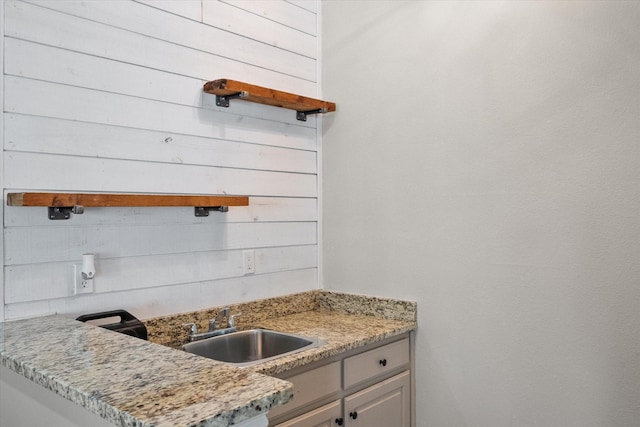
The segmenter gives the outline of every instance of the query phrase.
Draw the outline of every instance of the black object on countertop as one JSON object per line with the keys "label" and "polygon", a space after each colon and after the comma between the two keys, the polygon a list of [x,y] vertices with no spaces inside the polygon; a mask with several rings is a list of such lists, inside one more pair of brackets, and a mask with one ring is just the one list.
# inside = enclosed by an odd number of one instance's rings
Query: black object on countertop
{"label": "black object on countertop", "polygon": [[124,310],[113,310],[104,312],[82,315],[76,318],[76,320],[84,322],[112,317],[120,317],[120,322],[108,324],[100,325],[99,326],[110,330],[128,335],[145,340],[147,340],[147,330],[144,324],[134,316]]}

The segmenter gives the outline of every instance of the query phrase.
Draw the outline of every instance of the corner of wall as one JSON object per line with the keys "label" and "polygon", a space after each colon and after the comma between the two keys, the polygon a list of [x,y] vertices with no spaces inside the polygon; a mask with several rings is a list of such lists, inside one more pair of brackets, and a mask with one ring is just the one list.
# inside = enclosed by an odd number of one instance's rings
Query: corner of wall
{"label": "corner of wall", "polygon": [[[323,272],[323,177],[323,153],[322,148],[323,120],[322,115],[318,115],[318,119],[316,129],[317,153],[317,213],[318,217],[317,230],[317,244],[318,248],[317,255],[317,289],[324,289]],[[321,0],[316,0],[317,6],[316,22],[317,34],[317,46],[316,79],[317,95],[322,99],[323,92],[322,83],[322,11]]]}
{"label": "corner of wall", "polygon": [[[0,88],[2,88],[2,96],[0,96],[0,169],[4,170],[4,115],[4,30],[5,26],[4,19],[4,2],[0,2],[0,26],[3,30],[0,36]],[[1,271],[0,278],[0,322],[4,321],[5,317],[4,280],[4,273]],[[0,225],[4,225],[4,189],[3,174],[0,172],[0,189],[2,192],[2,207],[0,210]],[[0,234],[0,259],[4,260],[4,226]]]}

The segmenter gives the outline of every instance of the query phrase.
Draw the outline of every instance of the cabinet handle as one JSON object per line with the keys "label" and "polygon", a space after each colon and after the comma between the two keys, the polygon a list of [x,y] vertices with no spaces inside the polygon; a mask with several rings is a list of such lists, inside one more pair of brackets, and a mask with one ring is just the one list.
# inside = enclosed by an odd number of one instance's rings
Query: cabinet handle
{"label": "cabinet handle", "polygon": [[384,367],[386,367],[387,363],[387,360],[385,359],[381,359],[379,362],[380,365]]}
{"label": "cabinet handle", "polygon": [[338,426],[342,426],[344,422],[344,419],[342,418],[337,418],[336,417],[335,422]]}
{"label": "cabinet handle", "polygon": [[357,419],[358,415],[358,414],[355,410],[354,412],[350,412],[350,416],[353,420]]}

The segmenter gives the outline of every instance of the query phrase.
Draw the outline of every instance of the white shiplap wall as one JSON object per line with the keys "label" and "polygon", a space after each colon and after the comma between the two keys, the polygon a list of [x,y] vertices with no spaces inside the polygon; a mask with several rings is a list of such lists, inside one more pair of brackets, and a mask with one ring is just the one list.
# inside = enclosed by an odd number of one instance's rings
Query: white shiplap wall
{"label": "white shiplap wall", "polygon": [[[4,207],[4,318],[11,319],[59,312],[72,314],[118,308],[128,309],[141,318],[318,288],[318,141],[315,116],[301,123],[292,111],[238,101],[228,109],[216,107],[214,97],[201,92],[204,81],[225,77],[319,98],[317,78],[317,13],[315,1],[218,1],[214,0],[68,1],[11,1],[4,1],[3,193],[21,191],[185,193],[250,195],[250,207],[231,208],[227,214],[212,213],[209,218],[195,218],[192,208],[91,208],[67,221],[48,221],[45,208]],[[74,296],[71,270],[84,253],[96,253],[98,271],[93,295]],[[256,274],[242,276],[242,250],[256,250]]]}

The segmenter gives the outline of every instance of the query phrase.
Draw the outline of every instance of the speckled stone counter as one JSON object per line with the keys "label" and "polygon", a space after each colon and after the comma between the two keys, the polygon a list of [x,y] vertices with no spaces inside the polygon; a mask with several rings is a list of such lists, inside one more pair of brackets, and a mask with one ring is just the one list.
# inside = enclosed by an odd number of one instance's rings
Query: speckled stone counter
{"label": "speckled stone counter", "polygon": [[246,370],[237,369],[221,363],[59,316],[38,318],[0,324],[0,353],[2,365],[119,426],[190,426],[225,427],[266,412],[273,406],[283,404],[291,398],[292,388],[290,383]]}
{"label": "speckled stone counter", "polygon": [[[321,346],[249,367],[244,369],[269,375],[273,375],[357,348],[414,330],[417,325],[417,306],[415,302],[385,298],[339,293],[320,290],[228,306],[232,313],[243,313],[237,318],[238,329],[264,328],[321,339],[325,343]],[[181,324],[191,322],[198,324],[199,330],[205,330],[209,319],[213,318],[223,306],[191,313],[146,320],[150,340],[165,345],[179,348],[188,341],[188,333]]]}
{"label": "speckled stone counter", "polygon": [[[55,316],[0,323],[0,360],[2,365],[119,426],[189,426],[226,427],[264,413],[273,407],[286,403],[292,397],[292,384],[269,376],[416,329],[416,304],[412,302],[322,291],[312,291],[299,294],[244,303],[230,306],[232,313],[243,313],[238,319],[239,329],[259,327],[319,338],[324,341],[324,345],[245,368],[238,368],[177,350],[188,338],[183,322],[196,322],[201,329],[222,307],[145,320],[150,342],[144,341],[60,316]],[[37,340],[23,339],[38,336]]]}
{"label": "speckled stone counter", "polygon": [[294,354],[249,367],[249,369],[268,375],[273,375],[357,348],[414,330],[416,325],[409,322],[376,318],[369,316],[334,312],[323,309],[315,311],[299,313],[276,319],[266,320],[259,323],[259,327],[311,337],[317,337],[324,341],[323,345],[306,351]]}

